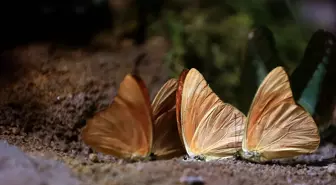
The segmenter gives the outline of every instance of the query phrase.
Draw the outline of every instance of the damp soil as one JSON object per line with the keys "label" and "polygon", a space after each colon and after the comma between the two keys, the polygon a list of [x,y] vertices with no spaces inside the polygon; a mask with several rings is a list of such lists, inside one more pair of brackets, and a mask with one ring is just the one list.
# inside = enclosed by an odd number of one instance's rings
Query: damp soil
{"label": "damp soil", "polygon": [[[85,119],[89,117],[96,111],[107,106],[111,102],[119,83],[126,74],[136,69],[147,84],[152,98],[158,89],[168,78],[168,71],[163,62],[163,57],[167,50],[167,44],[163,38],[156,37],[149,40],[144,46],[138,47],[127,45],[117,50],[69,49],[55,48],[51,50],[49,45],[45,43],[37,43],[7,51],[1,56],[0,67],[0,140],[5,140],[10,144],[16,146],[29,155],[60,161],[68,166],[72,171],[73,175],[85,184],[110,185],[118,184],[122,185],[143,184],[207,184],[211,185],[220,184],[292,184],[299,185],[336,184],[336,165],[333,160],[336,155],[336,145],[324,143],[314,155],[302,156],[295,159],[279,161],[267,164],[255,164],[236,159],[209,162],[191,161],[185,161],[182,157],[169,160],[159,161],[138,162],[132,163],[116,159],[110,156],[95,153],[81,141],[79,134],[85,123]],[[144,56],[138,65],[135,63],[140,56]]]}

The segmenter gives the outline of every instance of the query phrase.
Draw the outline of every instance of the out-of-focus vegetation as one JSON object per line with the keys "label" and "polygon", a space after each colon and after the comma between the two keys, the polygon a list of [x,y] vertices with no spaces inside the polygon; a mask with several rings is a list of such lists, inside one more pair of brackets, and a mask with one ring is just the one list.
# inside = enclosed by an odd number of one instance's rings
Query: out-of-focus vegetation
{"label": "out-of-focus vegetation", "polygon": [[[280,57],[288,68],[292,70],[299,62],[309,38],[304,38],[302,31],[285,1],[270,1],[266,0],[246,1],[201,0],[195,1],[186,0],[184,1],[172,1],[166,3],[162,10],[162,20],[155,22],[151,25],[150,34],[164,34],[171,42],[171,49],[166,58],[166,63],[172,71],[172,76],[177,76],[183,67],[191,68],[195,67],[201,71],[214,90],[223,100],[234,104],[238,107],[238,87],[240,83],[240,72],[244,62],[246,46],[248,38],[248,33],[254,27],[260,25],[265,25],[272,30]],[[307,31],[309,36],[312,31]]]}

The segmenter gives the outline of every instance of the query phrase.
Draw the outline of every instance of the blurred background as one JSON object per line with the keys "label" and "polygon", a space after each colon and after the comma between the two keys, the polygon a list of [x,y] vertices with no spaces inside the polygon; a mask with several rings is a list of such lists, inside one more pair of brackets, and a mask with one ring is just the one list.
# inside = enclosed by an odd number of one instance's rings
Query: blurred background
{"label": "blurred background", "polygon": [[285,65],[291,70],[297,65],[303,55],[304,50],[313,32],[319,29],[325,29],[332,32],[336,32],[336,8],[332,1],[294,0],[258,0],[252,1],[238,0],[234,1],[216,0],[81,0],[61,1],[47,0],[41,1],[35,0],[30,2],[12,1],[4,2],[1,6],[1,50],[5,51],[15,47],[33,42],[48,41],[54,44],[73,47],[85,47],[89,45],[100,48],[117,49],[128,43],[140,45],[153,36],[162,36],[169,44],[169,49],[164,60],[170,71],[170,75],[176,77],[183,67],[195,67],[201,71],[217,93],[224,99],[233,104],[237,104],[236,90],[243,61],[245,57],[245,53],[249,31],[256,26],[267,26],[273,33],[279,55]]}
{"label": "blurred background", "polygon": [[[4,2],[0,6],[1,33],[0,38],[1,59],[0,68],[8,65],[8,52],[16,48],[34,43],[50,43],[48,52],[52,53],[57,48],[84,48],[94,51],[118,52],[127,47],[132,46],[139,47],[153,38],[160,38],[165,43],[155,47],[166,47],[164,56],[158,62],[163,62],[170,77],[177,77],[183,68],[196,68],[202,73],[213,89],[223,100],[236,106],[245,112],[255,92],[245,92],[241,87],[250,84],[248,73],[243,71],[248,67],[246,63],[253,54],[246,48],[263,48],[265,61],[270,60],[273,66],[282,65],[291,73],[300,62],[312,34],[320,28],[336,34],[336,5],[334,1],[322,0],[223,0],[69,0],[65,1],[45,0],[21,1],[13,0]],[[252,31],[257,28],[262,31],[252,33]],[[0,69],[0,73],[6,73],[6,70]],[[245,98],[244,92],[248,94],[249,98]]]}

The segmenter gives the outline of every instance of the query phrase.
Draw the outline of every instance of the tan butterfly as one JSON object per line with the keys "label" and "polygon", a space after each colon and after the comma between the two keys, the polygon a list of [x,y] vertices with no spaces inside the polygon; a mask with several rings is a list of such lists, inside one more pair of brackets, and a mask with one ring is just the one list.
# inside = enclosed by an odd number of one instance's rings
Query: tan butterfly
{"label": "tan butterfly", "polygon": [[118,92],[111,105],[106,109],[96,114],[92,119],[88,120],[86,125],[82,132],[82,138],[85,143],[94,149],[100,152],[122,158],[136,160],[144,160],[149,159],[152,153],[158,159],[166,159],[185,154],[185,150],[182,144],[178,134],[176,119],[175,100],[177,85],[177,79],[171,79],[164,84],[155,97],[151,106],[148,91],[143,81],[135,75],[128,74],[121,83]]}
{"label": "tan butterfly", "polygon": [[239,152],[242,157],[248,160],[256,162],[263,162],[281,158],[287,158],[314,152],[319,147],[320,139],[318,129],[311,115],[295,103],[290,86],[288,75],[282,67],[277,67],[270,72],[265,78],[259,88],[250,107],[243,138],[242,150]]}
{"label": "tan butterfly", "polygon": [[193,68],[192,69],[183,71],[180,75],[178,89],[176,95],[176,112],[179,132],[189,157],[196,159],[209,161],[208,160],[232,157],[241,147],[242,136],[243,134],[245,117],[244,114],[230,104],[223,103],[208,85],[206,81],[200,72]]}

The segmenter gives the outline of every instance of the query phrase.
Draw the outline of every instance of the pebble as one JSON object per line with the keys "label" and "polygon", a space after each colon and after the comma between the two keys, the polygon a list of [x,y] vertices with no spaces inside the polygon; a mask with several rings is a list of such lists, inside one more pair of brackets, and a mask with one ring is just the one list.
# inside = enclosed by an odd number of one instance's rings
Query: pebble
{"label": "pebble", "polygon": [[180,179],[180,183],[186,185],[204,185],[205,183],[202,177],[200,176],[182,176]]}
{"label": "pebble", "polygon": [[98,162],[98,158],[97,154],[93,153],[89,154],[89,160],[92,162]]}
{"label": "pebble", "polygon": [[15,135],[19,134],[20,131],[19,128],[12,128],[12,133]]}
{"label": "pebble", "polygon": [[327,170],[329,174],[336,174],[336,164],[330,164],[329,166],[328,164]]}

